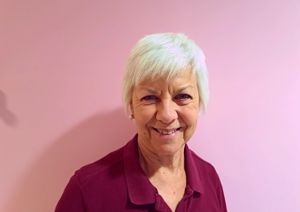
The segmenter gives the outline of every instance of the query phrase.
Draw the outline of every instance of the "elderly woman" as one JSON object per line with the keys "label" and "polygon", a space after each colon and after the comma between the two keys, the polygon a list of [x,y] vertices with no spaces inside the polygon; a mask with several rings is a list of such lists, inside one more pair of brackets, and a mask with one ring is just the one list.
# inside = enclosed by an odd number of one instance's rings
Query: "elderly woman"
{"label": "elderly woman", "polygon": [[129,57],[123,84],[123,93],[124,101],[131,118],[136,125],[137,135],[123,147],[109,154],[100,160],[82,168],[75,173],[68,184],[56,208],[56,212],[120,212],[157,211],[168,212],[172,211],[181,212],[185,211],[196,212],[223,212],[227,211],[221,183],[215,170],[212,165],[202,159],[189,149],[186,144],[193,134],[196,128],[199,112],[206,109],[208,98],[208,86],[207,73],[204,55],[197,45],[183,34],[169,33],[162,33],[148,35],[140,40],[133,49]]}

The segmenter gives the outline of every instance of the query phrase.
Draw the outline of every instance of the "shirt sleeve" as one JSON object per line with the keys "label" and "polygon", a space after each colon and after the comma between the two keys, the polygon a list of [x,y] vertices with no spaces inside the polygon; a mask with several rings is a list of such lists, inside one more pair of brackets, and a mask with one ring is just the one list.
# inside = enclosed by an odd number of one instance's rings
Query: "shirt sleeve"
{"label": "shirt sleeve", "polygon": [[227,212],[227,210],[225,198],[223,190],[221,183],[220,184],[217,191],[218,192],[218,196],[221,212]]}
{"label": "shirt sleeve", "polygon": [[86,212],[83,196],[81,191],[79,182],[75,174],[70,180],[65,189],[55,209],[55,212]]}

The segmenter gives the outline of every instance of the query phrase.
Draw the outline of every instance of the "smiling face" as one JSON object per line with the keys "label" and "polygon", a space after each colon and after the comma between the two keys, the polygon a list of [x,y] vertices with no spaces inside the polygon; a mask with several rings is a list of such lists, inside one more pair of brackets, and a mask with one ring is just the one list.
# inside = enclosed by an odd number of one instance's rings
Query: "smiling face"
{"label": "smiling face", "polygon": [[191,70],[187,69],[180,72],[173,78],[167,81],[165,78],[160,78],[153,80],[146,80],[134,87],[132,101],[130,106],[134,117],[138,135],[138,142],[140,148],[160,156],[165,155],[175,155],[178,151],[183,150],[185,144],[190,138],[194,132],[197,124],[197,119],[199,111],[199,98],[196,78],[193,74]]}

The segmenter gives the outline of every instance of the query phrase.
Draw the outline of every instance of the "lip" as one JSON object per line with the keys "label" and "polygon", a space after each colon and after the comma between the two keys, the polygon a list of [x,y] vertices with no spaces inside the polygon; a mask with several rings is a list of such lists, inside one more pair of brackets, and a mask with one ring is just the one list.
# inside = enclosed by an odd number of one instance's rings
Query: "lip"
{"label": "lip", "polygon": [[174,135],[174,134],[182,129],[182,127],[172,128],[158,128],[152,127],[153,130],[159,134],[163,136]]}

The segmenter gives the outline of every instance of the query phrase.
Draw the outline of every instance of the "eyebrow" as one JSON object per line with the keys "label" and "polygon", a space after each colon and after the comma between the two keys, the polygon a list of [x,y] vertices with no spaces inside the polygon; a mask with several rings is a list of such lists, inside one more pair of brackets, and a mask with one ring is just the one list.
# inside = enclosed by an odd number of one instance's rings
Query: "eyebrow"
{"label": "eyebrow", "polygon": [[175,93],[179,93],[189,88],[193,88],[193,86],[191,85],[185,85],[187,86],[183,86],[175,91],[177,92]]}
{"label": "eyebrow", "polygon": [[[150,93],[151,94],[156,94],[156,95],[160,93],[161,92],[156,91],[154,88],[143,86],[141,86],[140,90],[142,90]],[[175,90],[175,93],[180,93],[189,88],[193,88],[193,86],[191,85],[185,85],[179,88],[180,89]]]}
{"label": "eyebrow", "polygon": [[148,92],[151,94],[157,94],[160,92],[158,92],[153,88],[145,87],[141,87],[141,90]]}

